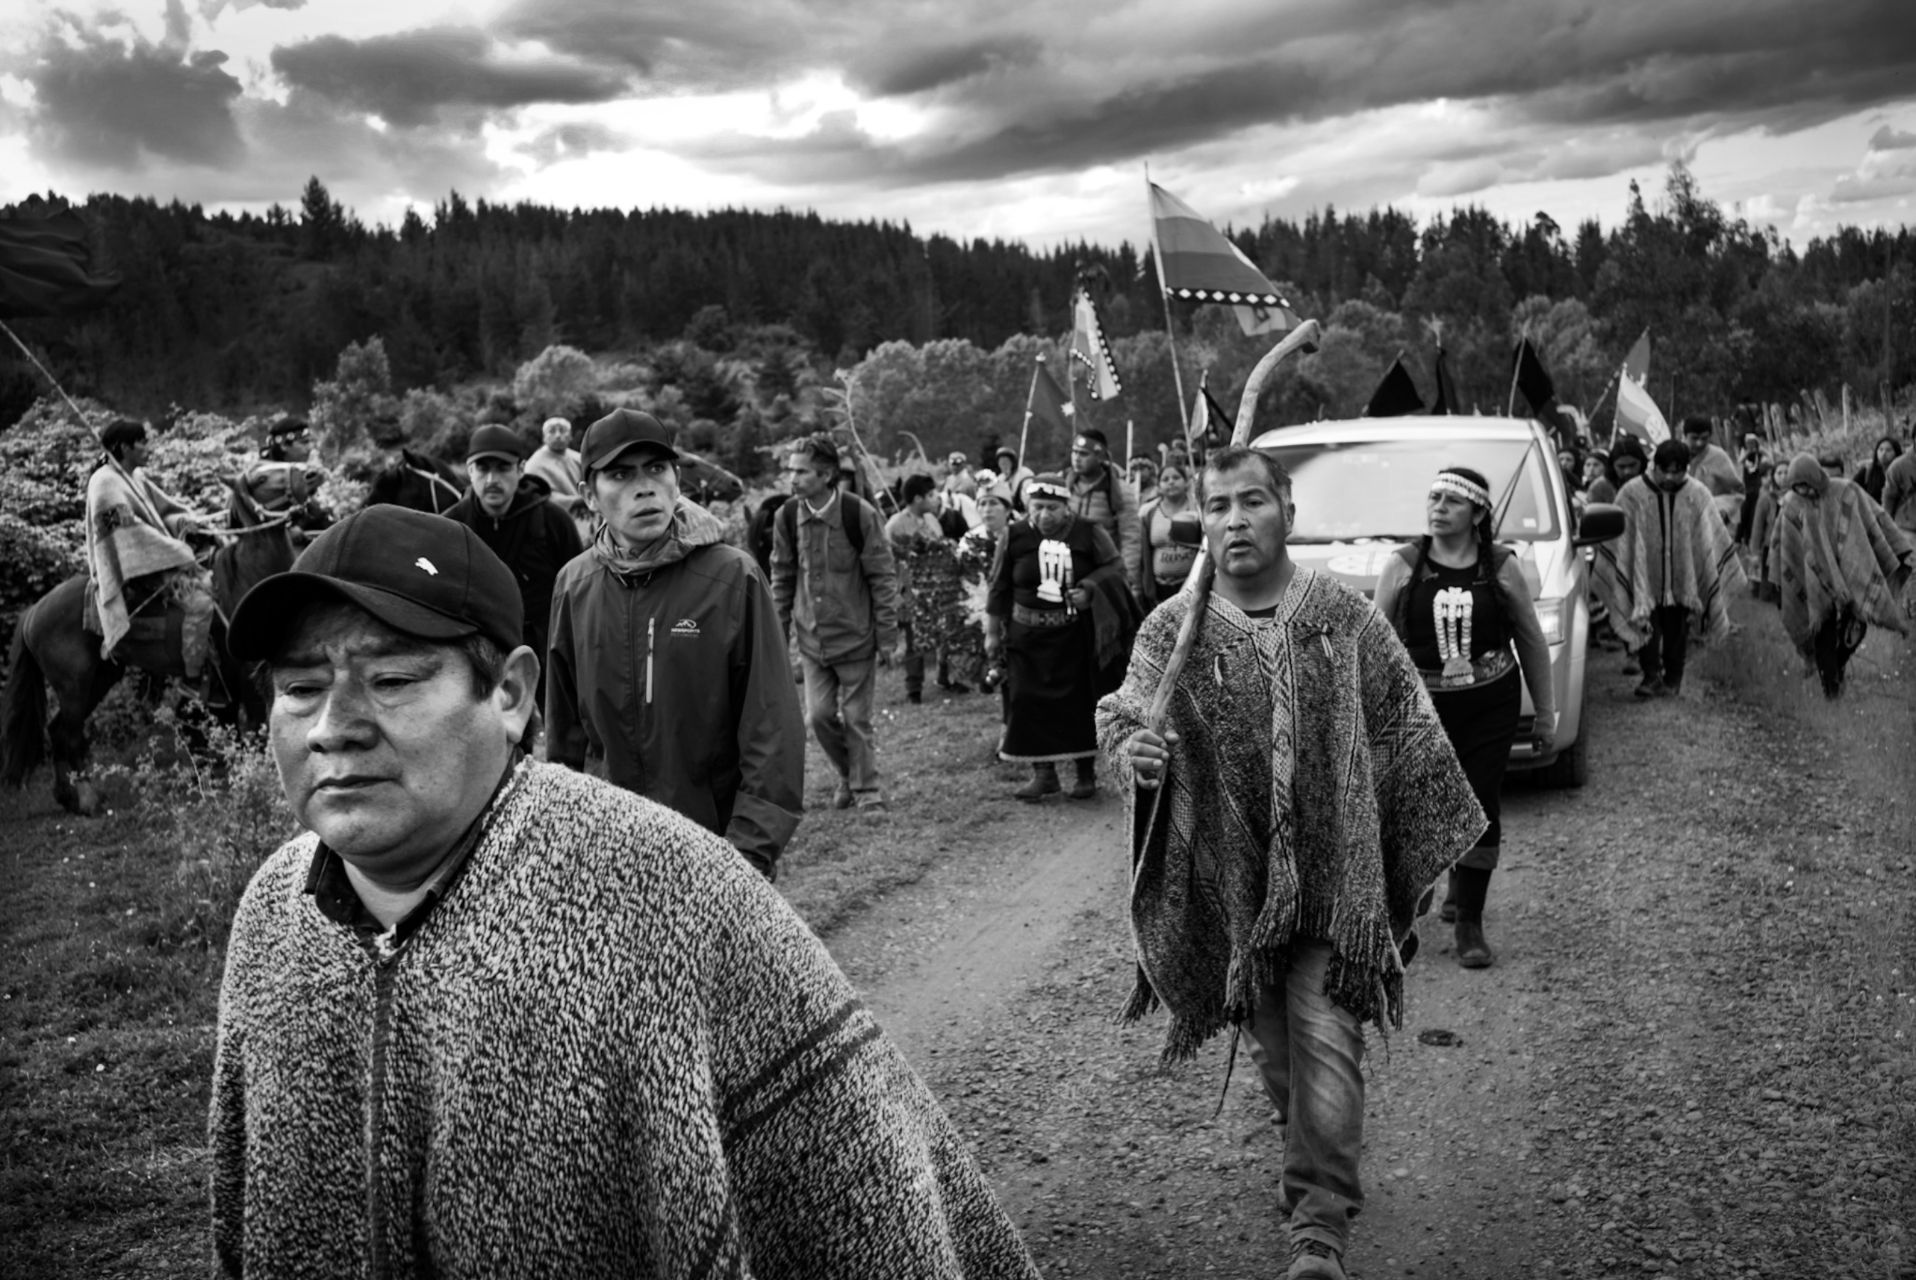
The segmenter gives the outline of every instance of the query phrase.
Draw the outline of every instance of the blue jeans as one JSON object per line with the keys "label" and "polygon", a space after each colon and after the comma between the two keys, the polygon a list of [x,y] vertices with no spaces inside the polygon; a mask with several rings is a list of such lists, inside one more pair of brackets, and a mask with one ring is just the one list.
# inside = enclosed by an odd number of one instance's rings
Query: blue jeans
{"label": "blue jeans", "polygon": [[1290,1207],[1291,1241],[1316,1240],[1345,1252],[1352,1220],[1361,1209],[1363,1197],[1359,1177],[1365,1087],[1360,1069],[1364,1045],[1362,1027],[1351,1013],[1333,1005],[1322,991],[1332,947],[1326,942],[1299,939],[1293,942],[1291,961],[1280,988],[1262,992],[1247,1028],[1251,1055],[1287,1132],[1281,1201]]}
{"label": "blue jeans", "polygon": [[808,721],[820,745],[841,777],[846,779],[854,797],[878,795],[879,785],[872,721],[876,664],[873,658],[825,665],[801,654],[805,683]]}

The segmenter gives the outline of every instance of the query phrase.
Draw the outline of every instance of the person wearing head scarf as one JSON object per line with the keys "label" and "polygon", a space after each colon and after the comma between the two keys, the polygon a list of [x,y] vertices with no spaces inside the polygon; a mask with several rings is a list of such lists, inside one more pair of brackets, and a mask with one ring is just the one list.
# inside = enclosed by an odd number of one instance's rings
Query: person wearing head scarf
{"label": "person wearing head scarf", "polygon": [[1762,488],[1756,497],[1748,546],[1757,566],[1757,579],[1753,589],[1757,599],[1773,604],[1780,602],[1777,584],[1775,546],[1780,504],[1789,491],[1788,476],[1791,463],[1787,460],[1776,460],[1769,468]]}
{"label": "person wearing head scarf", "polygon": [[1454,467],[1439,471],[1430,488],[1426,507],[1427,534],[1399,548],[1384,565],[1374,602],[1402,640],[1430,692],[1439,718],[1489,823],[1483,834],[1451,871],[1441,918],[1455,922],[1456,960],[1465,968],[1487,968],[1495,958],[1482,929],[1482,914],[1501,845],[1500,791],[1522,709],[1519,670],[1535,707],[1533,736],[1546,751],[1555,738],[1557,718],[1548,647],[1516,554],[1493,540],[1493,497],[1484,476],[1470,468]]}
{"label": "person wearing head scarf", "polygon": [[1907,635],[1906,606],[1898,606],[1897,595],[1906,589],[1916,557],[1916,546],[1857,484],[1829,476],[1812,455],[1803,452],[1792,460],[1788,474],[1789,490],[1778,516],[1777,554],[1783,624],[1794,646],[1816,666],[1826,698],[1834,699],[1842,693],[1847,663],[1863,640],[1870,623]]}
{"label": "person wearing head scarf", "polygon": [[1129,643],[1140,618],[1117,546],[1101,526],[1072,512],[1073,492],[1062,473],[1035,476],[1025,487],[1028,520],[1009,526],[992,572],[987,604],[987,653],[1002,654],[1009,692],[1008,717],[1000,759],[1031,765],[1031,779],[1013,794],[1033,803],[1062,790],[1056,767],[1068,761],[1076,766],[1076,780],[1069,793],[1072,799],[1088,799],[1097,793],[1095,763],[1098,747],[1094,717],[1099,697],[1122,680]]}
{"label": "person wearing head scarf", "polygon": [[1002,699],[1006,696],[1002,679],[993,677],[984,642],[989,584],[997,552],[1014,517],[1010,486],[991,472],[980,473],[977,499],[983,523],[969,531],[957,542],[956,555],[959,577],[964,593],[966,639],[976,641],[965,645],[962,654],[967,665],[954,668],[954,676],[988,692],[998,690]]}
{"label": "person wearing head scarf", "polygon": [[1598,547],[1592,582],[1610,610],[1612,626],[1633,650],[1642,675],[1635,695],[1641,698],[1671,696],[1680,691],[1692,618],[1700,621],[1709,640],[1727,640],[1732,628],[1727,605],[1732,593],[1745,588],[1746,578],[1729,530],[1718,514],[1708,487],[1688,473],[1692,454],[1682,441],[1672,440],[1658,444],[1650,471],[1621,486],[1617,500],[1627,519],[1623,536]]}

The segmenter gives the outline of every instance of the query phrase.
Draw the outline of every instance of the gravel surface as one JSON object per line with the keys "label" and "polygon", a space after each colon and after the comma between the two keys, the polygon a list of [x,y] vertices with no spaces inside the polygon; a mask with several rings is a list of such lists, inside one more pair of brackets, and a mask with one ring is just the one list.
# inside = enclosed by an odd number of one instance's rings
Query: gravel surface
{"label": "gravel surface", "polygon": [[[1484,972],[1456,968],[1446,926],[1425,920],[1425,950],[1411,969],[1407,1027],[1371,1047],[1364,1175],[1368,1198],[1347,1265],[1353,1276],[1830,1276],[1898,1280],[1916,1276],[1916,1072],[1911,895],[1916,869],[1910,781],[1916,777],[1916,664],[1894,639],[1862,654],[1851,699],[1826,715],[1736,701],[1749,690],[1695,676],[1680,700],[1634,703],[1614,655],[1599,657],[1591,695],[1592,782],[1580,792],[1542,792],[1514,782],[1506,794],[1506,849],[1485,922],[1500,962]],[[1209,1044],[1197,1063],[1166,1072],[1156,1062],[1162,1019],[1121,1030],[1110,1023],[1132,980],[1119,800],[992,810],[992,846],[967,849],[830,932],[827,942],[969,1137],[1050,1276],[1282,1276],[1287,1251],[1275,1195],[1284,1139],[1242,1050],[1224,1096],[1228,1037]]]}

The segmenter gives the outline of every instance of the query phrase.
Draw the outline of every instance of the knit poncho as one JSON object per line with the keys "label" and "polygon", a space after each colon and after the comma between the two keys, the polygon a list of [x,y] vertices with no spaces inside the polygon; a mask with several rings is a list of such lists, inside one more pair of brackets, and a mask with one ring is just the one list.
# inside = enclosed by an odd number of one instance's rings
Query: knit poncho
{"label": "knit poncho", "polygon": [[[1292,938],[1327,939],[1334,947],[1324,994],[1361,1020],[1401,1025],[1403,970],[1396,943],[1410,931],[1420,896],[1472,845],[1487,825],[1420,678],[1390,626],[1367,600],[1323,575],[1300,569],[1272,620],[1253,620],[1214,592],[1171,702],[1166,726],[1179,735],[1154,808],[1151,792],[1132,789],[1133,869],[1130,913],[1140,972],[1127,1017],[1137,1017],[1161,1001],[1172,1015],[1164,1053],[1169,1060],[1192,1057],[1204,1039],[1249,1016],[1257,991],[1278,981]],[[1099,742],[1122,776],[1132,776],[1123,744],[1143,723],[1193,594],[1183,591],[1153,611],[1137,635],[1126,680],[1098,709]]]}
{"label": "knit poncho", "polygon": [[1640,475],[1624,485],[1616,498],[1627,519],[1623,536],[1597,546],[1592,586],[1610,611],[1612,628],[1633,650],[1647,641],[1653,608],[1680,605],[1702,620],[1706,637],[1714,643],[1727,639],[1732,629],[1728,606],[1732,595],[1746,589],[1746,578],[1733,540],[1704,485],[1692,478],[1674,493],[1665,492]]}
{"label": "knit poncho", "polygon": [[1788,477],[1791,485],[1804,484],[1818,495],[1812,499],[1791,491],[1781,503],[1773,577],[1779,581],[1783,624],[1795,647],[1806,656],[1813,652],[1816,634],[1827,620],[1848,607],[1863,621],[1905,635],[1909,627],[1897,602],[1893,583],[1904,566],[1916,558],[1910,539],[1892,523],[1887,513],[1854,483],[1828,477],[1813,457],[1804,453],[1794,460]]}
{"label": "knit poncho", "polygon": [[1035,1277],[1034,1265],[950,1123],[805,925],[724,841],[659,805],[561,767],[526,762],[500,791],[462,875],[423,923],[397,946],[361,939],[320,913],[306,887],[314,836],[287,844],[255,876],[236,915],[221,1002],[210,1125],[215,1260],[222,1273],[283,1277],[784,1277],[790,1280]]}

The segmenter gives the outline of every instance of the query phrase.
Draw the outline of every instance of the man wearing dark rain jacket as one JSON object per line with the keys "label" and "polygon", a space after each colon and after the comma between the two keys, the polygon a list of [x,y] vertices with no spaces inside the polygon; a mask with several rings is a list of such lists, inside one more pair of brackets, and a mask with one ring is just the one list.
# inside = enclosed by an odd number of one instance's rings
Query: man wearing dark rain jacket
{"label": "man wearing dark rain jacket", "polygon": [[766,580],[750,554],[723,542],[720,521],[679,493],[676,452],[666,428],[650,415],[622,408],[593,424],[582,443],[585,494],[598,530],[592,546],[562,569],[554,592],[547,666],[548,757],[666,805],[723,837],[768,879],[802,812],[804,726],[786,658],[785,640]]}
{"label": "man wearing dark rain jacket", "polygon": [[565,513],[549,501],[550,489],[544,481],[524,474],[525,449],[517,434],[497,424],[478,427],[469,442],[466,468],[471,488],[445,515],[470,528],[511,570],[521,592],[524,611],[524,642],[541,656],[546,650],[547,628],[555,580],[560,569],[582,550],[576,526]]}

